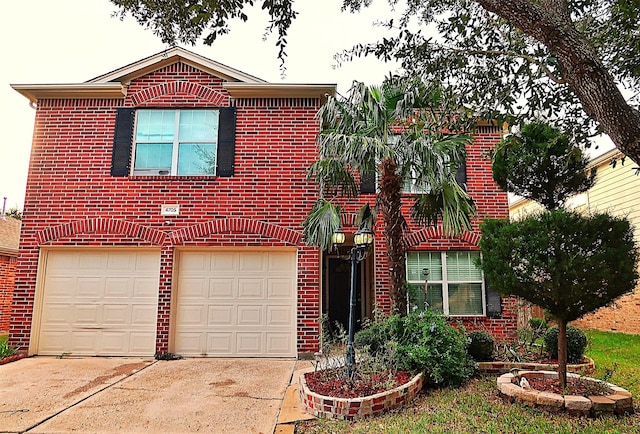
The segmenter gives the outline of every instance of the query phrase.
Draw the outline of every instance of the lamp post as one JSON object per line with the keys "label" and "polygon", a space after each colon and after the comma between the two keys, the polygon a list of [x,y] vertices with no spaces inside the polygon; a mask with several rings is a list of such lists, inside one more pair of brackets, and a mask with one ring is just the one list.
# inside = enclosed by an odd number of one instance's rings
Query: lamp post
{"label": "lamp post", "polygon": [[[348,335],[346,361],[347,373],[347,377],[351,379],[355,369],[355,352],[353,343],[355,330],[356,286],[356,267],[358,263],[365,259],[368,249],[374,241],[374,233],[370,229],[362,228],[356,231],[354,235],[354,247],[351,248],[348,259],[351,263],[350,282],[350,297],[349,314]],[[345,239],[345,233],[340,227],[333,233],[332,240],[334,245],[339,245],[344,243]]]}

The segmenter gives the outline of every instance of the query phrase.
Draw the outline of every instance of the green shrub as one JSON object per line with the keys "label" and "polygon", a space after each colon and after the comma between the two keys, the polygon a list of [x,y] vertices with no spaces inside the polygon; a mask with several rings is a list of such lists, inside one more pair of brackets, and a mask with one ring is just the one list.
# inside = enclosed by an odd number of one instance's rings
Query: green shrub
{"label": "green shrub", "polygon": [[548,328],[547,323],[547,321],[543,318],[532,318],[530,319],[529,320],[529,325],[532,329],[537,330],[541,330],[546,329]]}
{"label": "green shrub", "polygon": [[475,361],[489,361],[493,359],[495,341],[492,335],[485,331],[472,331],[467,334],[468,342],[468,353]]}
{"label": "green shrub", "polygon": [[2,339],[1,341],[0,339],[0,358],[8,357],[14,355],[16,352],[16,348],[9,346],[7,341],[6,339]]}
{"label": "green shrub", "polygon": [[[582,361],[587,344],[587,339],[585,334],[579,329],[568,324],[567,329],[567,358],[569,363],[578,363]],[[543,336],[545,349],[549,354],[551,358],[558,358],[558,327],[554,326],[546,330]]]}
{"label": "green shrub", "polygon": [[374,323],[357,333],[354,342],[355,346],[366,351],[373,357],[392,354],[393,359],[391,363],[400,370],[406,370],[412,372],[424,372],[428,380],[437,385],[460,385],[474,374],[475,364],[467,352],[467,342],[465,333],[448,324],[444,316],[431,312],[413,312],[406,316],[395,315]]}

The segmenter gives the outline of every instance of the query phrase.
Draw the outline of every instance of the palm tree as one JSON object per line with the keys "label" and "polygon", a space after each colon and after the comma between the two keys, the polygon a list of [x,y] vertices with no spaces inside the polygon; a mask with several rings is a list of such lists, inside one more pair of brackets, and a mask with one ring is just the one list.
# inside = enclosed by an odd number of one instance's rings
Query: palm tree
{"label": "palm tree", "polygon": [[464,144],[471,140],[469,136],[448,133],[454,129],[452,118],[445,116],[443,110],[445,99],[441,88],[428,86],[419,79],[390,77],[380,86],[367,86],[363,83],[355,82],[347,98],[330,97],[319,112],[322,129],[318,137],[319,159],[309,167],[309,178],[319,183],[320,199],[303,225],[307,243],[326,249],[331,248],[331,235],[340,225],[339,206],[333,204],[337,199],[354,197],[360,194],[358,180],[364,177],[377,177],[378,185],[375,210],[383,216],[393,312],[406,313],[405,266],[405,249],[402,239],[408,228],[402,209],[403,186],[410,183],[418,188],[418,193],[410,194],[414,201],[410,215],[418,224],[436,224],[441,221],[445,234],[453,235],[471,227],[470,218],[474,211],[473,202],[462,187],[456,182],[455,172],[465,159]]}

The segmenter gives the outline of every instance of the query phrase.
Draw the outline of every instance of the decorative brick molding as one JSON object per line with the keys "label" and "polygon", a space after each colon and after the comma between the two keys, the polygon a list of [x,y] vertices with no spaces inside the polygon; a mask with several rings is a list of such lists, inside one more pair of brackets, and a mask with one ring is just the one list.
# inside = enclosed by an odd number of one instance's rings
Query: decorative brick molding
{"label": "decorative brick molding", "polygon": [[401,406],[415,398],[422,388],[423,384],[423,374],[418,374],[408,383],[388,391],[364,397],[354,398],[339,398],[320,395],[309,390],[304,375],[300,376],[300,386],[299,391],[304,410],[317,417],[352,420],[373,416]]}
{"label": "decorative brick molding", "polygon": [[634,413],[632,394],[626,390],[615,385],[591,378],[582,376],[572,373],[567,374],[568,381],[573,380],[587,381],[606,386],[607,396],[588,396],[564,395],[531,389],[522,388],[518,383],[518,377],[548,379],[558,379],[558,372],[544,371],[521,371],[517,375],[510,373],[501,375],[497,380],[497,385],[502,396],[513,402],[518,402],[552,411],[566,411],[570,414],[588,416],[596,416],[610,414],[622,415]]}
{"label": "decorative brick molding", "polygon": [[[482,373],[489,374],[502,374],[507,373],[514,369],[517,369],[523,371],[551,371],[559,369],[557,364],[533,363],[527,362],[523,363],[515,362],[510,362],[490,361],[488,362],[478,362],[479,369]],[[579,364],[568,364],[567,367],[568,372],[579,374],[589,374],[593,372],[595,368],[595,364],[593,360],[587,357],[587,362]]]}

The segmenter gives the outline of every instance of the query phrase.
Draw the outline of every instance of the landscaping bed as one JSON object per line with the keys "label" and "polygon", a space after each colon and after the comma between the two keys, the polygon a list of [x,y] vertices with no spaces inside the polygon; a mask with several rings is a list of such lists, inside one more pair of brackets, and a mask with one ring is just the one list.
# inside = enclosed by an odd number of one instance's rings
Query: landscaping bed
{"label": "landscaping bed", "polygon": [[[632,394],[625,389],[609,383],[571,373],[567,373],[568,393],[559,393],[557,372],[545,371],[521,371],[521,372],[502,374],[497,380],[498,387],[501,395],[511,401],[542,408],[553,411],[566,411],[572,415],[600,416],[606,414],[617,415],[630,414],[634,412]],[[527,380],[526,384],[522,383],[523,378]]]}

